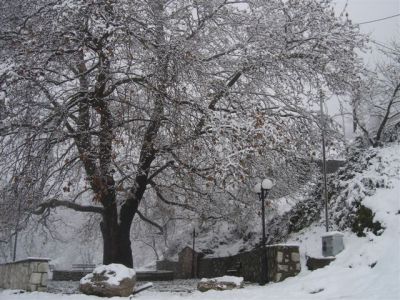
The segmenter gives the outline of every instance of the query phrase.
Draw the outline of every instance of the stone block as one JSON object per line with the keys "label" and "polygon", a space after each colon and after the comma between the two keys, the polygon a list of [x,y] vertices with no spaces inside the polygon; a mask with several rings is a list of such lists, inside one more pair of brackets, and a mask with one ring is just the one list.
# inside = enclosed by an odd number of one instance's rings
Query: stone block
{"label": "stone block", "polygon": [[296,252],[292,252],[291,255],[291,260],[294,262],[299,262],[300,260],[300,254]]}
{"label": "stone block", "polygon": [[300,271],[301,270],[301,266],[300,263],[297,263],[296,266],[296,271]]}
{"label": "stone block", "polygon": [[41,282],[41,286],[46,287],[47,285],[48,274],[47,273],[43,273],[42,275]]}
{"label": "stone block", "polygon": [[32,284],[33,284],[37,285],[41,283],[41,279],[42,275],[41,273],[32,273],[30,277],[29,283]]}
{"label": "stone block", "polygon": [[37,288],[38,286],[34,284],[30,284],[29,287],[29,291],[32,292],[37,291]]}
{"label": "stone block", "polygon": [[283,258],[283,253],[279,251],[278,250],[277,254],[276,258],[277,256],[277,261],[278,263],[282,262]]}
{"label": "stone block", "polygon": [[288,266],[286,265],[279,264],[278,267],[278,271],[281,271],[288,272],[289,270]]}
{"label": "stone block", "polygon": [[38,270],[39,262],[29,262],[24,264],[29,268],[31,272],[38,272]]}
{"label": "stone block", "polygon": [[[10,274],[9,283],[11,289],[18,289],[19,287],[18,283],[19,283],[19,274],[17,272],[13,274],[13,273]],[[18,275],[16,275],[14,274],[18,274]]]}
{"label": "stone block", "polygon": [[20,266],[16,271],[17,272],[19,277],[24,278],[30,279],[29,278],[29,274],[31,273],[30,268],[28,265],[24,264]]}
{"label": "stone block", "polygon": [[280,281],[282,277],[282,273],[276,273],[275,280],[277,282],[279,282]]}
{"label": "stone block", "polygon": [[38,292],[47,292],[47,287],[39,286],[37,289]]}
{"label": "stone block", "polygon": [[40,262],[37,268],[37,271],[40,273],[48,273],[49,269],[48,263],[46,262],[42,262],[41,264]]}

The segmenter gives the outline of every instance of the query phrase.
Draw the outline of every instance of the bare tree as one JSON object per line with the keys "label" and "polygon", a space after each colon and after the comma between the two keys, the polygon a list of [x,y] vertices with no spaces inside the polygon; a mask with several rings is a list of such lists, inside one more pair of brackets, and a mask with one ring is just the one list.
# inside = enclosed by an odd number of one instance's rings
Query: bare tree
{"label": "bare tree", "polygon": [[377,64],[376,68],[372,71],[368,71],[367,75],[362,79],[355,90],[353,95],[354,101],[354,111],[353,115],[356,123],[371,145],[375,147],[381,144],[385,132],[389,131],[393,128],[400,126],[400,43],[394,42],[391,48],[387,48],[380,50],[385,54],[386,58],[384,62]]}
{"label": "bare tree", "polygon": [[[4,112],[0,132],[1,169],[4,189],[17,181],[25,214],[49,215],[51,209],[61,206],[78,211],[102,214],[101,229],[104,242],[103,263],[119,263],[132,266],[130,235],[132,221],[135,215],[155,226],[161,233],[164,225],[149,217],[151,212],[143,213],[144,197],[154,199],[162,205],[177,207],[211,217],[223,211],[218,195],[227,195],[254,176],[263,176],[267,170],[260,169],[260,163],[270,166],[269,172],[285,164],[288,168],[301,163],[315,143],[313,103],[317,96],[316,86],[339,92],[345,91],[359,69],[354,49],[363,45],[363,39],[352,24],[341,16],[335,17],[330,1],[296,0],[251,1],[127,0],[59,1],[38,0],[1,3],[1,9],[14,12],[2,15],[0,38],[2,49],[0,77]],[[3,200],[4,206],[14,202],[11,195]]]}

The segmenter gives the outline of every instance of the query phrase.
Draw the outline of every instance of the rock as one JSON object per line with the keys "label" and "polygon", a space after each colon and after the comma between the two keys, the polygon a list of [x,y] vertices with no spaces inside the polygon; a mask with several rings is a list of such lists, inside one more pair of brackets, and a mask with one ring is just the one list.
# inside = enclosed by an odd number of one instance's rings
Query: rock
{"label": "rock", "polygon": [[115,297],[113,296],[127,297],[133,293],[136,282],[136,274],[134,270],[119,264],[112,264],[108,265],[102,265],[95,268],[92,273],[90,273],[80,280],[79,290],[86,295],[94,295],[104,297]]}
{"label": "rock", "polygon": [[327,257],[319,258],[307,257],[306,265],[309,270],[313,271],[318,269],[323,268],[328,265],[333,261],[335,260],[335,257]]}
{"label": "rock", "polygon": [[208,279],[204,279],[204,278],[198,283],[197,288],[200,292],[205,292],[209,290],[219,290],[217,291],[229,290],[237,288],[243,288],[244,284],[243,281],[243,277],[229,276],[225,276],[221,277]]}

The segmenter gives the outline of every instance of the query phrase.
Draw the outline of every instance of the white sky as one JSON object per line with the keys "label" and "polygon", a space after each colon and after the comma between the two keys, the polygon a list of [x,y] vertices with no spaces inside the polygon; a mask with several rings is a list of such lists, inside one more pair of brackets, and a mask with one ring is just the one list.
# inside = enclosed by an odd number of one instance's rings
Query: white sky
{"label": "white sky", "polygon": [[[335,1],[338,12],[342,10],[347,2],[347,10],[349,14],[349,18],[353,20],[354,23],[360,23],[377,19],[383,18],[400,13],[400,0],[333,0]],[[363,32],[367,33],[372,32],[374,36],[383,38],[384,39],[390,38],[396,31],[399,32],[400,21],[400,17],[393,18],[368,24],[360,25]]]}
{"label": "white sky", "polygon": [[[369,21],[387,17],[400,13],[400,0],[334,0],[338,12],[342,10],[347,2],[347,10],[349,14],[349,18],[356,24]],[[380,43],[389,44],[395,38],[399,39],[400,33],[400,16],[368,24],[360,24],[360,28],[363,33],[370,34],[372,39]],[[369,64],[372,64],[381,58],[378,50],[377,52],[375,47],[370,51],[373,53],[369,53],[364,57]]]}

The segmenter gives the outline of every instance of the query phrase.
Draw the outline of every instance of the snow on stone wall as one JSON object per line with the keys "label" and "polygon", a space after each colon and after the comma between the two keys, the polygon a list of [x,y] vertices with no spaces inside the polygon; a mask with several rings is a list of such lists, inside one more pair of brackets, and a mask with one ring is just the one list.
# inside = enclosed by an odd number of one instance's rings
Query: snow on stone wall
{"label": "snow on stone wall", "polygon": [[48,263],[49,259],[35,258],[28,258],[28,259],[17,261],[12,263],[2,264],[0,266],[0,288],[9,289],[20,289],[28,291],[47,291],[47,281],[48,277],[49,267]]}

